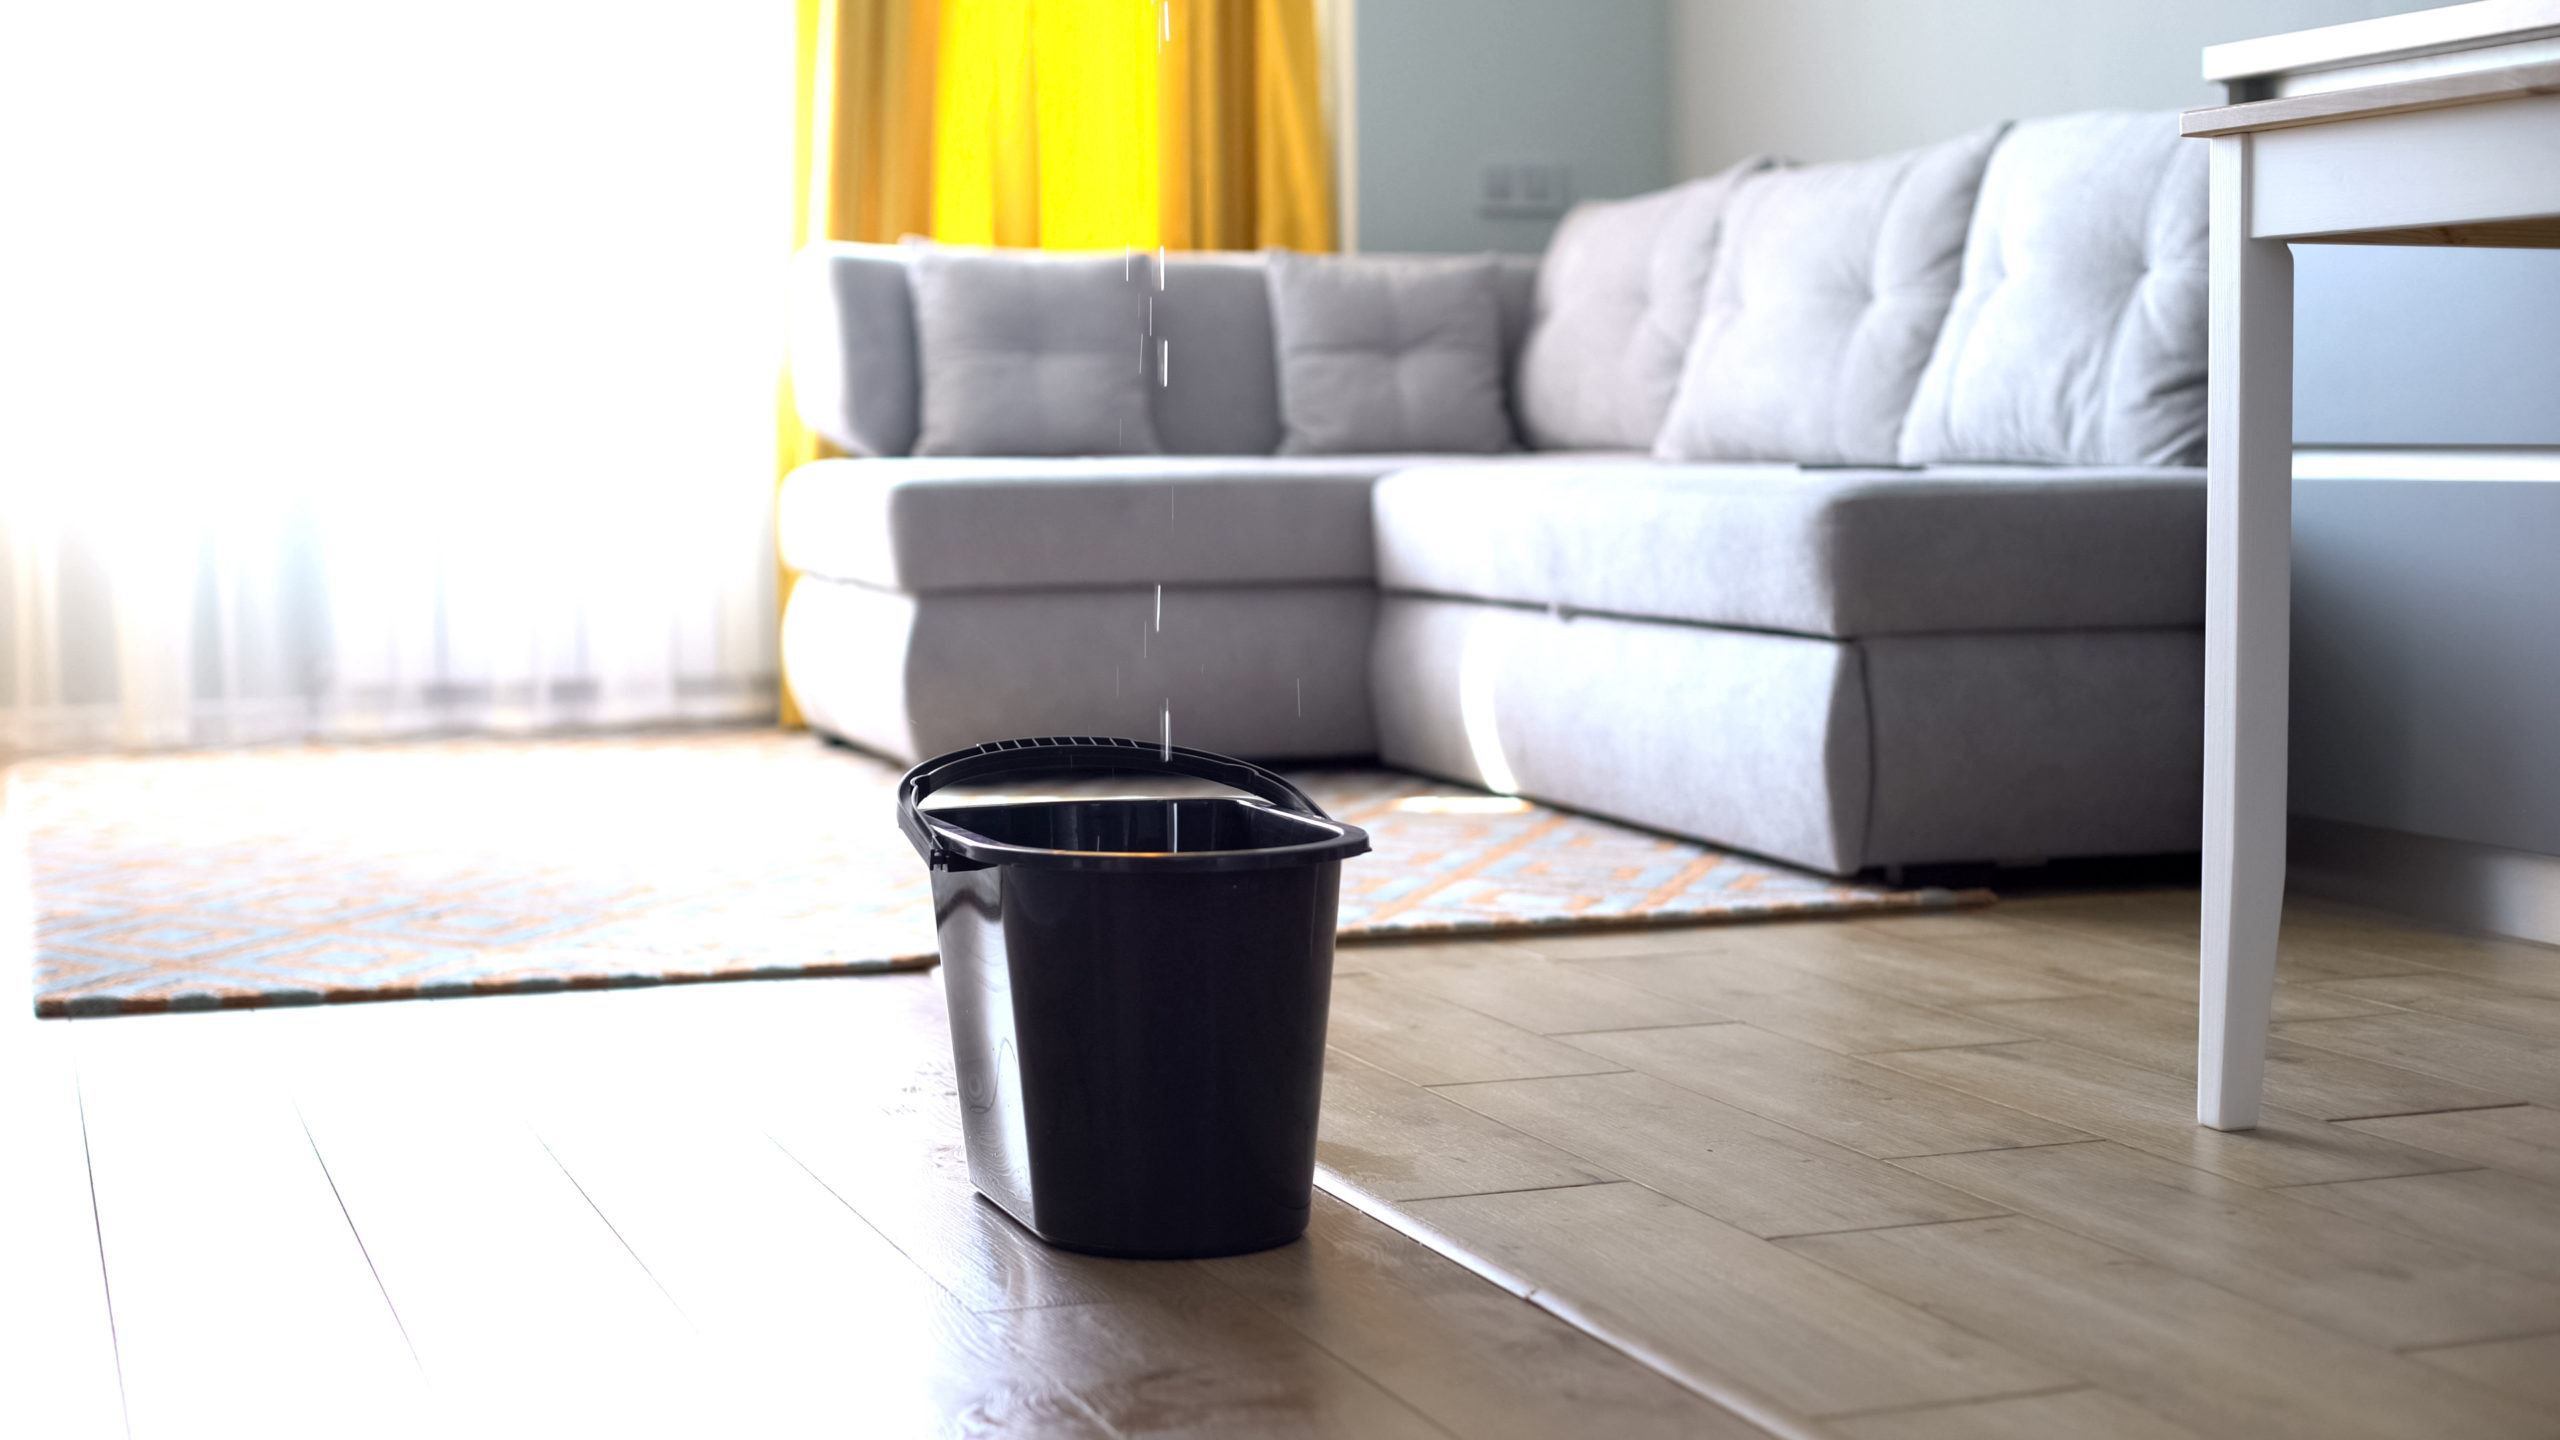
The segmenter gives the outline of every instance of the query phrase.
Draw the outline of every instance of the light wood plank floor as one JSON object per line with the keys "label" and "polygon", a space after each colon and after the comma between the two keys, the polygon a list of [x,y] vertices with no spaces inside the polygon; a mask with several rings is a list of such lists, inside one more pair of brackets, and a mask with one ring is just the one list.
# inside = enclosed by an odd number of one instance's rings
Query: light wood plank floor
{"label": "light wood plank floor", "polygon": [[2265,1129],[2221,1136],[2189,1120],[2195,895],[2171,890],[2015,899],[1985,913],[1345,948],[1339,957],[1317,1221],[1306,1243],[1237,1260],[1163,1265],[1051,1253],[967,1191],[937,978],[925,975],[75,1022],[10,1021],[0,1123],[13,1242],[0,1250],[0,1429],[34,1435],[638,1434],[2049,1437],[2560,1436],[2560,951],[2438,934],[2327,906],[2290,912]]}
{"label": "light wood plank floor", "polygon": [[1985,913],[1345,949],[1337,1029],[1361,1064],[1354,1103],[1328,1109],[1327,1188],[1781,1434],[1856,1437],[2062,1436],[2409,1437],[2560,1435],[2560,950],[2428,931],[2341,907],[2299,903],[2288,911],[2265,1126],[2240,1136],[2192,1123],[2196,896],[2188,889],[2017,897]]}
{"label": "light wood plank floor", "polygon": [[[11,1025],[1,1120],[11,1224],[0,1258],[0,1435],[71,1436],[1501,1436],[1762,1437],[1709,1400],[1337,1200],[1320,1195],[1309,1239],[1279,1251],[1209,1263],[1112,1262],[1045,1250],[967,1188],[938,978],[923,975]],[[1546,1147],[1515,1138],[1516,1156],[1481,1162],[1488,1184],[1597,1179],[1594,1168],[1521,1169]]]}

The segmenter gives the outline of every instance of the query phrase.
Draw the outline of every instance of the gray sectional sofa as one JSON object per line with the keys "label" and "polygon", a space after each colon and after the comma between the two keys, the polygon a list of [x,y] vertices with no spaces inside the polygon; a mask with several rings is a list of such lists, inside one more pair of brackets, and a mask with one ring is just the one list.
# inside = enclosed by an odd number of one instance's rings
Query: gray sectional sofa
{"label": "gray sectional sofa", "polygon": [[2174,116],[2102,113],[2023,122],[1857,165],[1745,165],[1653,196],[1577,208],[1543,258],[1018,256],[830,243],[803,253],[794,272],[794,370],[803,418],[848,454],[793,473],[780,500],[784,558],[799,571],[782,638],[791,689],[814,728],[902,761],[1008,735],[1115,733],[1286,761],[1364,756],[1839,873],[1913,864],[2177,851],[2196,847],[2201,773],[2205,220],[2203,152],[2178,140]]}

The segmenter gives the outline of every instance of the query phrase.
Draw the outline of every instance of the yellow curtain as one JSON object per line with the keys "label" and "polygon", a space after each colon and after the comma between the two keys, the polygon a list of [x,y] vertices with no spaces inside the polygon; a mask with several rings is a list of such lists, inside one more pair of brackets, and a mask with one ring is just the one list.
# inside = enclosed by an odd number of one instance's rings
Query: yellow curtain
{"label": "yellow curtain", "polygon": [[947,242],[1052,248],[1254,248],[1271,244],[1322,252],[1335,244],[1331,157],[1321,106],[1314,0],[968,0],[944,11],[934,161],[932,235]]}
{"label": "yellow curtain", "polygon": [[1281,246],[1304,251],[1331,251],[1335,244],[1335,206],[1330,141],[1321,102],[1319,40],[1313,0],[1171,0],[1171,34],[1159,87],[1160,242],[1173,249],[1230,249]]}
{"label": "yellow curtain", "polygon": [[[821,239],[891,242],[911,233],[957,243],[1096,249],[1334,248],[1332,155],[1321,104],[1315,0],[799,0],[794,248]],[[832,450],[798,423],[787,375],[779,393],[779,476]],[[783,723],[800,723],[786,684],[781,701]],[[786,604],[796,576],[784,569],[778,596]]]}
{"label": "yellow curtain", "polygon": [[[931,229],[937,56],[944,22],[940,0],[798,0],[793,249],[824,239],[888,242]],[[777,421],[777,483],[800,465],[836,452],[799,423],[787,372],[779,385]],[[797,726],[801,721],[786,683],[779,698],[782,724]],[[786,605],[797,574],[784,565],[778,576],[777,603]],[[973,0],[956,0],[955,9],[969,10]]]}
{"label": "yellow curtain", "polygon": [[1055,248],[1155,246],[1155,98],[1158,81],[1159,17],[1153,0],[970,0],[947,11],[943,32],[935,153],[933,237],[953,243]]}

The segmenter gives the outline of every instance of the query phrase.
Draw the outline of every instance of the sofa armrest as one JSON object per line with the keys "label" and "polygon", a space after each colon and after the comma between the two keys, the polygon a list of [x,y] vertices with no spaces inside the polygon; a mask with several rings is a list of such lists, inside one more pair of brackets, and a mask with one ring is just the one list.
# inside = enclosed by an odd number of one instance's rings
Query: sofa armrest
{"label": "sofa armrest", "polygon": [[912,448],[917,433],[919,390],[916,340],[906,247],[826,241],[811,244],[793,257],[788,288],[790,361],[795,407],[803,425],[847,453],[859,456],[903,456]]}

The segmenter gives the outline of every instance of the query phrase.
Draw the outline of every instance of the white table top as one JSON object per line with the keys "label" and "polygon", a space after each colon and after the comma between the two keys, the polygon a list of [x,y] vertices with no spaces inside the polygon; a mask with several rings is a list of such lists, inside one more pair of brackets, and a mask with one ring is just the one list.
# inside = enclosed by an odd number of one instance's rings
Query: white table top
{"label": "white table top", "polygon": [[[2447,57],[2539,41],[2548,42],[2560,54],[2560,0],[2478,0],[2468,3],[2216,45],[2203,50],[2203,79],[2233,85],[2252,80],[2284,80],[2306,82],[2268,88],[2251,99],[2310,92],[2314,88],[2336,88],[2326,81],[2360,84],[2443,72],[2460,63]],[[2388,66],[2389,73],[2320,77],[2320,72]],[[2492,62],[2515,63],[2521,56]]]}

